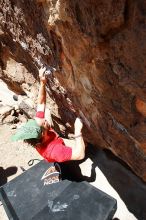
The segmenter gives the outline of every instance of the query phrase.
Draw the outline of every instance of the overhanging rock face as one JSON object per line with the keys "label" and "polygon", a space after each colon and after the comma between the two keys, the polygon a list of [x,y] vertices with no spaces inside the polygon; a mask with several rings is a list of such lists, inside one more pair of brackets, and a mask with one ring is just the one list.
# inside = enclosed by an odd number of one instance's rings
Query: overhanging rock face
{"label": "overhanging rock face", "polygon": [[48,92],[54,113],[66,123],[66,128],[69,129],[76,115],[80,115],[83,120],[85,125],[84,136],[86,140],[103,148],[108,148],[116,155],[124,160],[133,170],[139,176],[146,181],[146,123],[145,119],[146,115],[146,68],[146,2],[143,0],[138,1],[126,0],[119,0],[115,1],[109,0],[85,0],[81,2],[77,0],[24,1],[22,0],[17,1],[3,0],[1,4],[0,17],[1,33],[0,31],[1,47],[0,53],[1,73],[1,78],[15,91],[19,94],[24,93],[31,97],[35,100],[35,94],[37,94],[38,84],[38,72],[37,68],[42,60],[57,69],[56,73],[50,76],[48,83]]}

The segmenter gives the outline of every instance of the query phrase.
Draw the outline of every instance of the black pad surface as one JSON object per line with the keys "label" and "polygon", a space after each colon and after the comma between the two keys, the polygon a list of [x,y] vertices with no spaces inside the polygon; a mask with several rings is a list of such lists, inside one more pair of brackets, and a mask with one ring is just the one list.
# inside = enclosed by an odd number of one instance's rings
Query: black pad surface
{"label": "black pad surface", "polygon": [[[57,220],[95,220],[104,220],[111,219],[114,214],[116,210],[116,200],[86,182],[73,182],[66,180],[61,181],[57,182],[57,176],[59,171],[58,164],[56,165],[57,171],[53,168],[55,163],[49,163],[42,161],[31,168],[13,180],[9,182],[0,188],[0,196],[3,204],[8,215],[9,219],[20,220],[46,220],[50,219]],[[52,184],[52,180],[56,182]]]}

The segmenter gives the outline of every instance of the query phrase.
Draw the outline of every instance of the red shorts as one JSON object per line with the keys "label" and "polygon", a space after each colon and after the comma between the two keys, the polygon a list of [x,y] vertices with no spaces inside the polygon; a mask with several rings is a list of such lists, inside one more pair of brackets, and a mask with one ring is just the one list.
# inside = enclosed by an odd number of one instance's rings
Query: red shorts
{"label": "red shorts", "polygon": [[[39,145],[39,148],[37,145],[36,149],[41,155],[45,159],[50,162],[62,162],[71,160],[72,152],[72,148],[65,146],[63,139],[58,136],[55,131],[51,128],[48,131],[47,138],[45,139],[45,143],[42,139],[42,144]],[[44,112],[37,112],[36,115],[36,117],[40,118],[44,118]]]}

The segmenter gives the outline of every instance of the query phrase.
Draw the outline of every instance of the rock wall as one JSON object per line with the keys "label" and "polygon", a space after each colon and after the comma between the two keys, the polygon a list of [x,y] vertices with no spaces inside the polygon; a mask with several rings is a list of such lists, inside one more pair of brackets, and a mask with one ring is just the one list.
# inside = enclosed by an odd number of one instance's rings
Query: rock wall
{"label": "rock wall", "polygon": [[0,9],[0,61],[1,67],[0,78],[7,83],[10,88],[18,94],[26,95],[31,98],[36,102],[36,96],[38,89],[38,67],[42,61],[51,66],[56,68],[56,72],[49,77],[47,90],[48,94],[48,99],[54,114],[57,123],[64,124],[62,131],[69,133],[76,115],[80,115],[84,122],[84,137],[87,141],[100,147],[109,149],[128,164],[136,174],[146,181],[146,112],[146,62],[145,58],[146,52],[146,2],[142,0],[85,0],[81,2],[77,0],[34,0],[30,1],[26,0],[1,0]]}

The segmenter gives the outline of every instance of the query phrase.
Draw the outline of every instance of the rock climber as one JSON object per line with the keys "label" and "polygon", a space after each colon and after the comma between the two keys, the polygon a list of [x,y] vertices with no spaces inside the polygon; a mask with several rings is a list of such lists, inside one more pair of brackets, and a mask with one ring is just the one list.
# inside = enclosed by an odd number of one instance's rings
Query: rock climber
{"label": "rock climber", "polygon": [[74,143],[70,145],[71,144],[66,144],[66,141],[64,140],[51,128],[52,124],[51,115],[49,109],[46,109],[46,87],[47,79],[45,75],[45,72],[46,68],[44,67],[39,70],[40,85],[39,90],[38,98],[37,111],[34,119],[30,119],[26,124],[19,128],[16,134],[12,136],[12,140],[14,141],[21,140],[37,140],[36,143],[36,149],[41,155],[41,156],[49,162],[63,162],[73,160],[80,160],[84,158],[85,154],[85,144],[83,139],[82,132],[83,124],[80,118],[77,117],[74,124]]}

